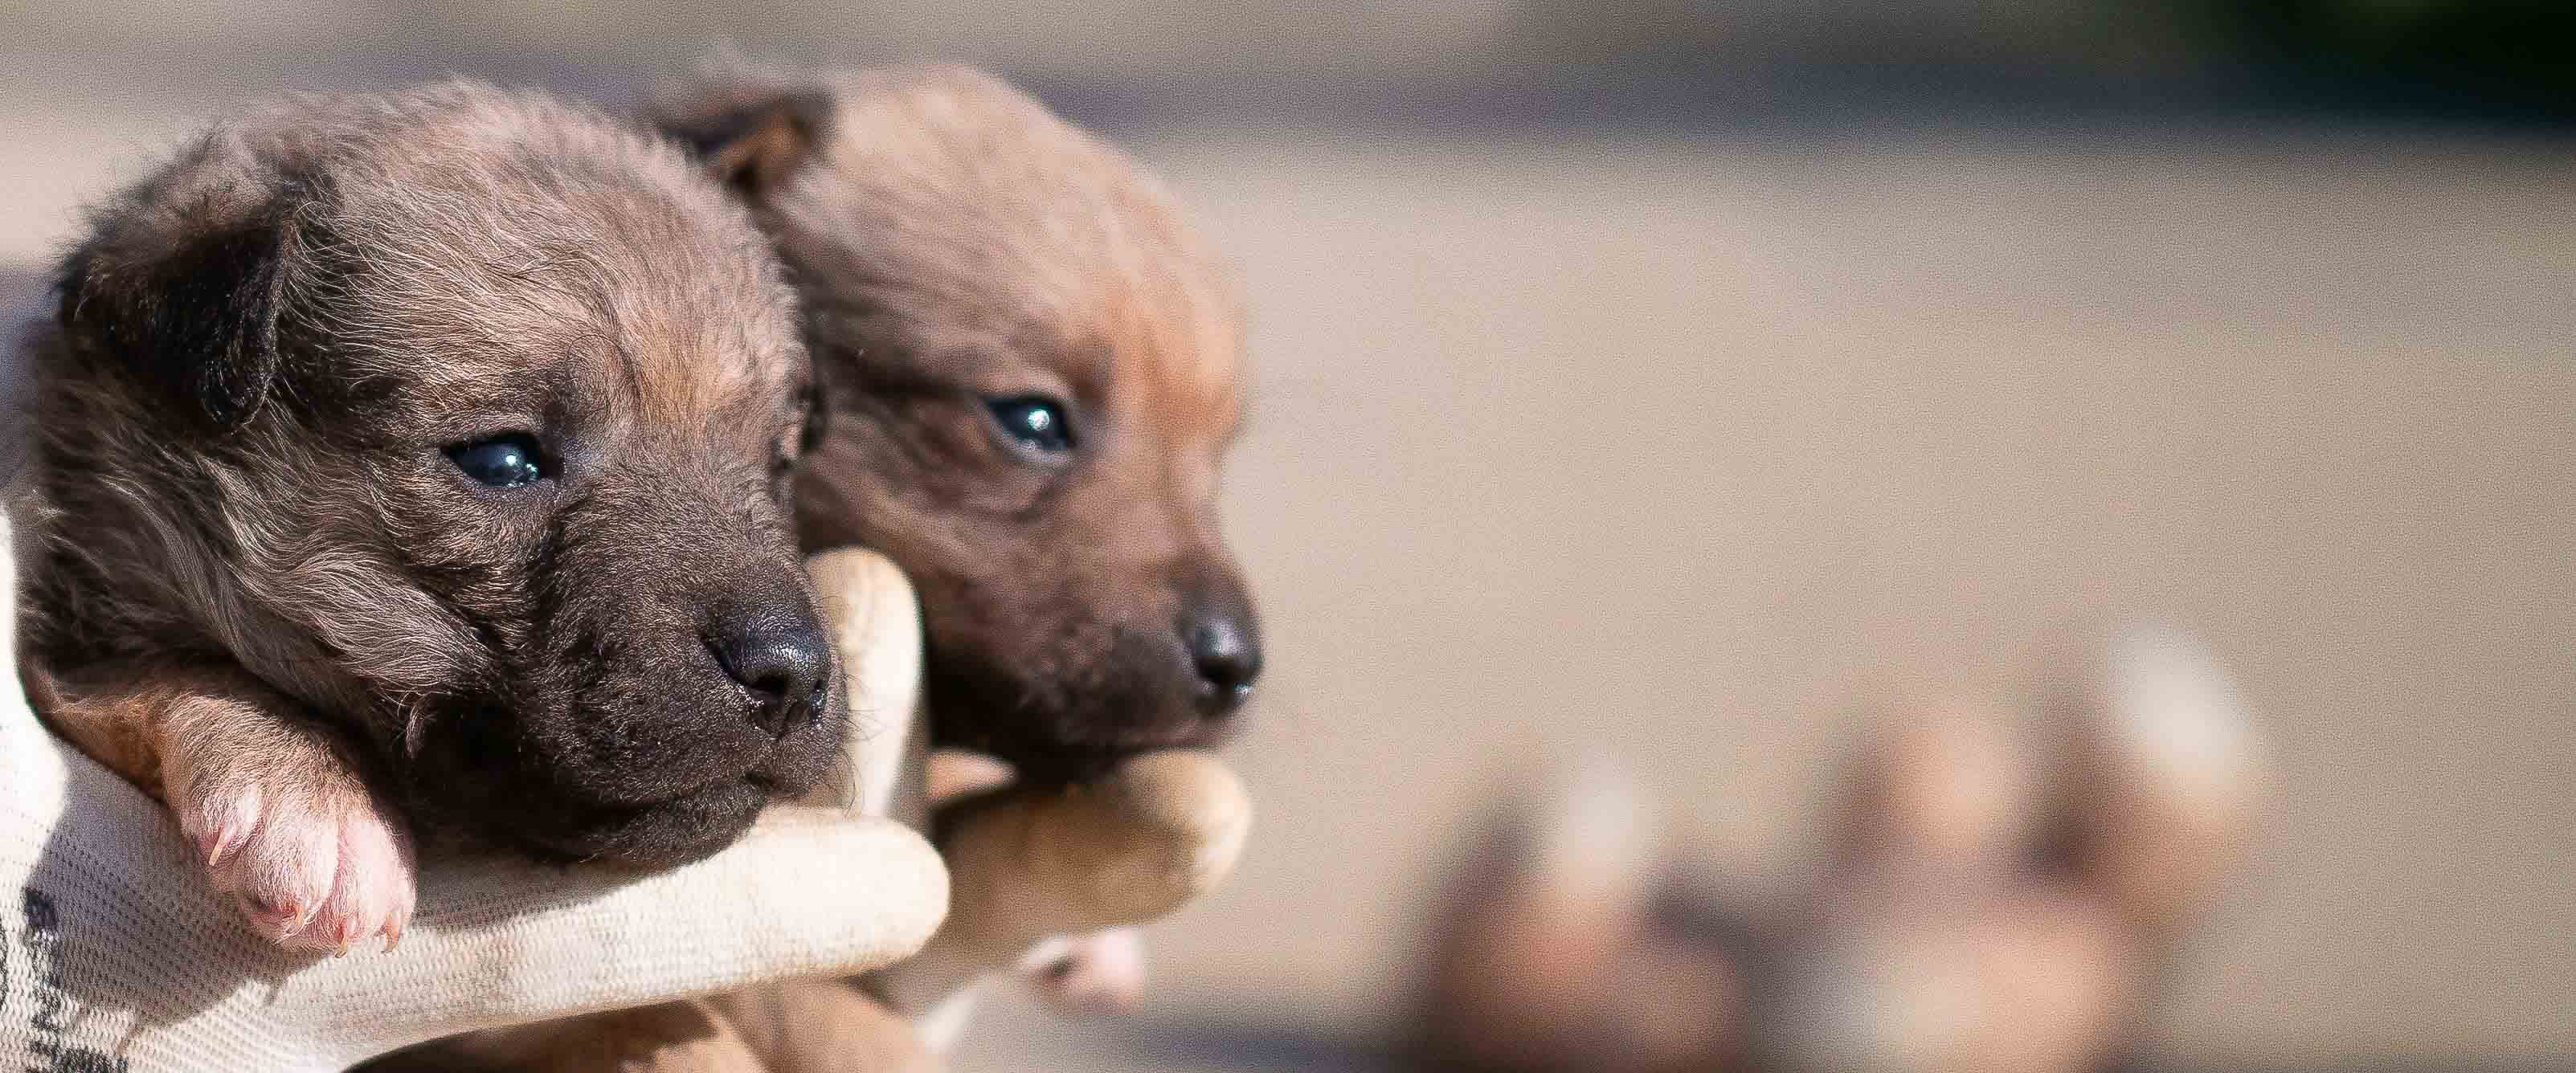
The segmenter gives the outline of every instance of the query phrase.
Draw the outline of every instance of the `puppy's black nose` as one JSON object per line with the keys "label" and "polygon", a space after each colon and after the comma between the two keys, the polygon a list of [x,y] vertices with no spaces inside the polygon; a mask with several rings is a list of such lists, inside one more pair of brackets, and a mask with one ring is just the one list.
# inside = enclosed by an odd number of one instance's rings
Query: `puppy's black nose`
{"label": "puppy's black nose", "polygon": [[763,616],[729,624],[707,642],[725,672],[750,693],[754,701],[751,719],[755,724],[779,737],[816,721],[830,679],[832,655],[829,638],[820,624],[805,615]]}
{"label": "puppy's black nose", "polygon": [[1232,714],[1249,698],[1263,663],[1256,627],[1248,611],[1230,609],[1185,616],[1179,629],[1198,679],[1198,708],[1211,719]]}

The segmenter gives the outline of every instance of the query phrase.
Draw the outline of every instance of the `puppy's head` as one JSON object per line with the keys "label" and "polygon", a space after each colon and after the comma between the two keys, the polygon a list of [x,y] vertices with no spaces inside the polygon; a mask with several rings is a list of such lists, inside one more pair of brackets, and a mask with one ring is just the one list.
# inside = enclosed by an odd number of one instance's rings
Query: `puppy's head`
{"label": "puppy's head", "polygon": [[827,417],[799,480],[799,530],[807,548],[864,542],[893,556],[919,584],[928,632],[928,694],[938,738],[999,753],[1038,775],[1077,775],[1140,748],[1212,742],[1249,694],[1261,665],[1257,621],[1243,581],[1220,536],[1215,510],[1219,460],[1240,419],[1239,310],[1229,285],[1162,187],[1127,160],[1000,82],[966,70],[877,71],[819,82],[732,72],[674,91],[655,118],[753,206],[801,289]]}
{"label": "puppy's head", "polygon": [[292,105],[221,130],[99,212],[94,235],[64,266],[59,338],[45,353],[41,483],[58,519],[52,557],[94,590],[93,637],[233,660],[369,743],[429,825],[447,823],[550,854],[659,862],[705,853],[731,839],[772,795],[797,792],[829,765],[842,732],[836,664],[791,538],[788,477],[809,376],[786,287],[749,219],[676,152],[585,111],[486,87],[453,83],[394,96]]}

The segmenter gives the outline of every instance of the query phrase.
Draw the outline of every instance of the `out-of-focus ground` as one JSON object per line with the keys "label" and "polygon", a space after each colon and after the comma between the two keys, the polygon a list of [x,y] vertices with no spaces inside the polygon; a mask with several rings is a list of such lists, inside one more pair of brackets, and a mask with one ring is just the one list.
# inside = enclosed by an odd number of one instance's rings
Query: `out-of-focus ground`
{"label": "out-of-focus ground", "polygon": [[[1273,668],[1238,758],[1261,807],[1251,851],[1232,887],[1153,930],[1153,1010],[1138,1023],[1065,1023],[1003,995],[970,1038],[959,1069],[1338,1069],[1309,1039],[1370,1040],[1393,1018],[1425,886],[1465,817],[1512,762],[1603,743],[1681,793],[1708,851],[1757,885],[1799,846],[1813,785],[1854,726],[1837,700],[1891,661],[1981,660],[2070,615],[2157,615],[2198,631],[2237,671],[2273,743],[2284,790],[2256,872],[2195,950],[2154,1030],[2158,1055],[2215,1066],[2576,1054],[2576,402],[2576,150],[2563,140],[2449,130],[2258,123],[2025,127],[1916,115],[1899,122],[1437,127],[1339,121],[1308,97],[1173,110],[1073,87],[1058,99],[1103,119],[1180,188],[1240,265],[1255,308],[1253,421],[1229,472],[1230,527],[1262,593]],[[232,17],[145,9],[144,14],[27,13],[41,43],[113,23],[97,49],[23,47],[0,74],[0,260],[35,260],[73,229],[71,211],[220,103],[284,86],[361,84],[453,66],[617,89],[695,49],[591,46],[568,77],[528,43],[579,39],[587,7],[498,21],[480,45],[411,59],[403,25],[316,6],[267,38]],[[1079,65],[1048,28],[1122,14],[1031,16],[999,44],[893,8],[833,56],[952,55],[1056,72]],[[1428,43],[1472,36],[1499,5],[1449,4],[1314,47],[1359,71],[1455,61]],[[1140,35],[1118,61],[1173,79],[1307,25],[1279,15]],[[212,45],[169,51],[147,41],[194,18]]]}
{"label": "out-of-focus ground", "polygon": [[[1695,821],[1752,872],[1786,839],[1850,724],[1831,702],[1884,660],[1980,656],[2071,614],[2151,614],[2196,627],[2236,668],[2276,746],[2286,793],[2255,878],[2200,951],[2162,1028],[2175,1054],[2246,1059],[2576,1052],[2576,901],[2565,870],[2576,857],[2576,652],[2576,195],[2566,155],[2460,145],[2249,141],[2038,147],[1919,137],[1826,145],[1418,144],[1240,137],[1144,147],[1189,192],[1244,264],[1260,309],[1256,418],[1232,474],[1233,530],[1263,587],[1278,668],[1242,762],[1265,811],[1234,888],[1157,931],[1158,1001],[1251,1023],[1292,1013],[1331,1026],[1383,1016],[1422,878],[1505,758],[1607,741],[1692,798]],[[985,1033],[978,1068],[1083,1068],[1015,1062],[1018,1037]]]}

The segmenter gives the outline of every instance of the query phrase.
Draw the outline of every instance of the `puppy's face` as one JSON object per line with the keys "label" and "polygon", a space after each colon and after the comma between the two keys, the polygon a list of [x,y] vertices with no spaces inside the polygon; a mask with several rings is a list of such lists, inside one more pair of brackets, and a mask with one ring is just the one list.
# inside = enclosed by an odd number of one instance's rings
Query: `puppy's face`
{"label": "puppy's face", "polygon": [[807,548],[862,542],[886,551],[914,576],[925,608],[929,701],[940,740],[989,749],[1039,776],[1077,777],[1127,752],[1214,741],[1250,692],[1261,662],[1255,611],[1215,516],[1219,461],[1241,417],[1238,311],[1211,258],[1152,179],[1005,85],[967,72],[936,70],[866,74],[824,90],[713,93],[664,118],[748,198],[786,256],[807,306],[807,336],[821,375],[823,421],[798,487],[798,528]]}
{"label": "puppy's face", "polygon": [[484,91],[457,90],[354,116],[302,116],[277,131],[216,140],[125,209],[66,274],[66,351],[133,360],[126,375],[72,390],[115,430],[101,442],[58,437],[49,464],[118,477],[151,472],[181,533],[109,534],[101,562],[132,561],[173,540],[171,593],[236,660],[368,741],[428,824],[450,824],[549,854],[656,862],[699,856],[733,838],[772,795],[797,793],[830,764],[841,733],[836,664],[788,530],[789,464],[798,443],[808,372],[784,288],[756,230],[677,156],[585,114]]}

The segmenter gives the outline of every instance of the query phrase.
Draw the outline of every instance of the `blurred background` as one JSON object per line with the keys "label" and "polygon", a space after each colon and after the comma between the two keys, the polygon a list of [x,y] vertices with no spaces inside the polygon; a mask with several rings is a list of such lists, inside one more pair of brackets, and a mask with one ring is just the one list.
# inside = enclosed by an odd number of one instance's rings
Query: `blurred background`
{"label": "blurred background", "polygon": [[1684,824],[1712,870],[1758,888],[1810,839],[1818,782],[1855,728],[1848,690],[1888,663],[1979,662],[2070,616],[2157,616],[2196,631],[2237,674],[2282,775],[2253,869],[2192,946],[2146,1031],[2152,1066],[2328,1069],[2576,1058],[2576,193],[2576,5],[2435,0],[1747,2],[1676,0],[1034,4],[978,0],[673,5],[0,0],[0,264],[41,263],[74,231],[77,209],[225,106],[284,90],[391,85],[454,71],[538,82],[614,102],[718,47],[806,62],[972,61],[1011,76],[1163,171],[1239,264],[1254,304],[1254,420],[1229,472],[1230,526],[1263,598],[1273,669],[1238,759],[1262,809],[1248,860],[1227,890],[1152,930],[1153,1000],[1136,1019],[1070,1022],[1001,994],[968,1042],[959,1069],[1363,1069],[1402,1020],[1429,889],[1498,778],[1533,760],[1602,745],[1683,797]]}

